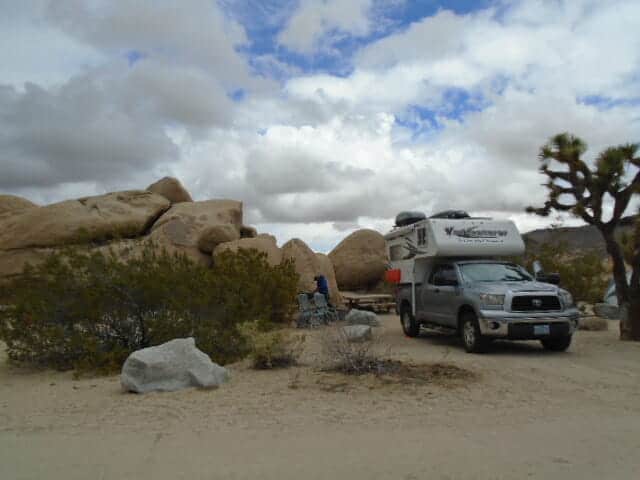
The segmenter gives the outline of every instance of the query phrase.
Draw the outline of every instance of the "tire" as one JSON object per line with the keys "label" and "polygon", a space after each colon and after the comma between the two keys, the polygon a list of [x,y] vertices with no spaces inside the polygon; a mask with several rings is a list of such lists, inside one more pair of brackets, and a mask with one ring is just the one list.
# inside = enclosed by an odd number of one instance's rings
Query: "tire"
{"label": "tire", "polygon": [[569,336],[547,338],[540,340],[542,344],[545,349],[551,351],[562,352],[567,350],[571,344],[572,339],[572,335],[568,335]]}
{"label": "tire", "polygon": [[461,317],[460,326],[460,334],[466,352],[471,353],[483,353],[487,351],[491,341],[481,334],[477,318],[474,312],[464,312]]}
{"label": "tire", "polygon": [[406,304],[402,304],[400,311],[400,320],[403,331],[406,336],[413,338],[418,337],[420,332],[420,325],[416,322],[414,317],[411,311],[411,307]]}

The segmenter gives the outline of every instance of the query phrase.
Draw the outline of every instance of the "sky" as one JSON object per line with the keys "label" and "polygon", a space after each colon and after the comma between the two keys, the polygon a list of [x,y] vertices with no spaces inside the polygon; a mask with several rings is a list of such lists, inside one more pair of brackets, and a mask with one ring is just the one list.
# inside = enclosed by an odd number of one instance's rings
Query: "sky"
{"label": "sky", "polygon": [[[587,160],[608,146],[640,140],[640,1],[528,0],[517,1],[429,0],[121,0],[0,0],[0,192],[21,195],[41,204],[117,190],[141,188],[166,175],[178,177],[196,200],[230,198],[244,201],[245,223],[277,236],[279,243],[298,236],[318,251],[327,251],[358,227],[388,231],[396,214],[405,209],[431,213],[446,209],[464,209],[474,214],[513,219],[523,232],[557,220],[524,214],[525,206],[541,204],[545,197],[537,152],[550,136],[567,130],[588,142]],[[579,222],[564,218],[566,226]]]}

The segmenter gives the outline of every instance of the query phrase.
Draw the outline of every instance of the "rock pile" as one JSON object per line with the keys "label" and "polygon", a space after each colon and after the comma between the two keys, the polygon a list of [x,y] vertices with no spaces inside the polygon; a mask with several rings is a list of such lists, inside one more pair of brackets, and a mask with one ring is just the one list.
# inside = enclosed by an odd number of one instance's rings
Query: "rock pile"
{"label": "rock pile", "polygon": [[37,265],[46,259],[47,255],[63,248],[110,250],[124,260],[141,254],[145,243],[149,242],[168,251],[185,254],[196,262],[215,267],[215,257],[225,250],[254,249],[266,253],[270,265],[277,265],[287,259],[292,259],[300,276],[299,291],[309,292],[315,289],[314,275],[323,274],[328,280],[332,303],[342,303],[331,258],[314,252],[302,240],[293,239],[278,248],[275,237],[267,234],[258,234],[255,228],[243,224],[243,206],[241,201],[222,199],[218,200],[194,201],[189,193],[176,178],[165,177],[144,190],[124,191],[66,201],[40,207],[24,199],[9,195],[0,195],[0,281],[19,275],[27,263]]}

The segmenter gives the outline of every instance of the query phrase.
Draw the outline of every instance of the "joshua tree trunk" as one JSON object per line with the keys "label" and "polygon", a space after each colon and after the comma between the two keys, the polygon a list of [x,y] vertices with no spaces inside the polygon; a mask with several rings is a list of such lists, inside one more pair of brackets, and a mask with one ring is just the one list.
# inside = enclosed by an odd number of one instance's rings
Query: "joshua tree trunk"
{"label": "joshua tree trunk", "polygon": [[640,340],[640,297],[636,291],[636,295],[632,294],[630,300],[620,303],[620,340]]}
{"label": "joshua tree trunk", "polygon": [[612,231],[607,231],[602,233],[606,244],[606,248],[613,262],[613,274],[620,311],[620,340],[640,340],[640,288],[636,285],[628,285],[626,270],[623,253],[619,243],[615,238]]}

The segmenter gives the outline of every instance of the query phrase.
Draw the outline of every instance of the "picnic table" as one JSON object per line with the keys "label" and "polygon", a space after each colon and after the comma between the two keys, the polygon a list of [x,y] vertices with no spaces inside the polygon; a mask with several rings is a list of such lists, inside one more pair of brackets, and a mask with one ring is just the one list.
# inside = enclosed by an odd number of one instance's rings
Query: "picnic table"
{"label": "picnic table", "polygon": [[343,292],[341,294],[348,308],[353,308],[367,310],[371,310],[375,312],[384,312],[388,313],[394,309],[395,309],[396,305],[394,296],[390,294],[371,293]]}

